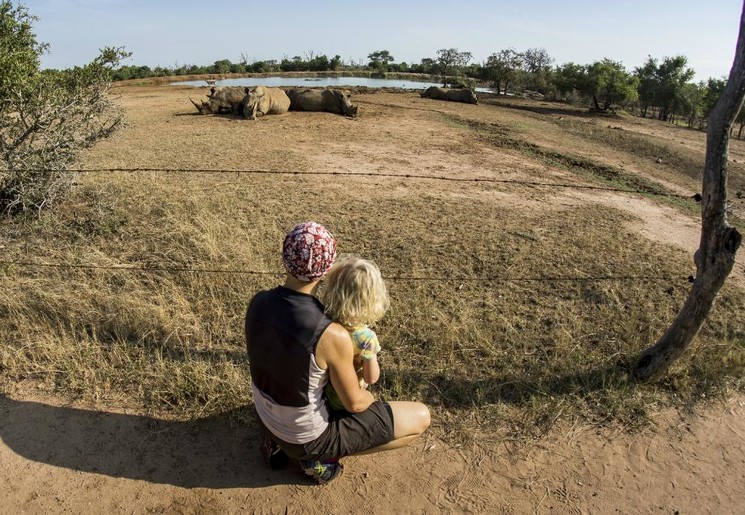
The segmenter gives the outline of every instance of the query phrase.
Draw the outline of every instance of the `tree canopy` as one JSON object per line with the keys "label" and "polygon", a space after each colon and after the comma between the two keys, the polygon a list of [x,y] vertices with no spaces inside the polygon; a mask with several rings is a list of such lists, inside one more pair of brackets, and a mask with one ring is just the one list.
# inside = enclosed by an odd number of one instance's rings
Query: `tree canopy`
{"label": "tree canopy", "polygon": [[489,56],[484,67],[486,71],[485,74],[497,90],[497,94],[503,91],[506,95],[509,85],[514,83],[519,75],[520,68],[522,63],[522,55],[512,48],[508,48],[500,51]]}
{"label": "tree canopy", "polygon": [[624,105],[637,99],[638,79],[628,73],[620,62],[616,62],[609,59],[604,59],[589,65],[586,69],[586,74],[580,85],[581,90],[592,99],[595,109],[605,111],[612,109],[614,105]]}
{"label": "tree canopy", "polygon": [[442,78],[443,83],[446,87],[448,83],[448,77],[457,77],[462,68],[466,66],[472,59],[472,54],[469,52],[461,52],[456,48],[452,48],[448,49],[441,49],[437,51],[437,57],[436,61]]}

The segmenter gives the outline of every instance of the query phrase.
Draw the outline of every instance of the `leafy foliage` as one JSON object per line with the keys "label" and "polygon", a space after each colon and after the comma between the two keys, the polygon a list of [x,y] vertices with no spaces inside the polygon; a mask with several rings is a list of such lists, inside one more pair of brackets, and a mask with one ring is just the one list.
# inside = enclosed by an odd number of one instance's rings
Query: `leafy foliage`
{"label": "leafy foliage", "polygon": [[635,73],[639,80],[639,95],[642,108],[642,115],[646,116],[648,109],[652,106],[660,120],[670,121],[674,114],[681,111],[685,107],[684,88],[694,76],[694,70],[687,68],[687,58],[683,56],[665,57],[659,64],[657,60],[649,57],[643,66],[635,69]]}
{"label": "leafy foliage", "polygon": [[62,71],[40,71],[39,60],[47,45],[37,43],[31,24],[36,20],[23,6],[14,7],[10,1],[4,0],[0,3],[0,99],[0,156],[3,168],[0,172],[0,211],[7,213],[39,211],[63,199],[72,185],[72,176],[65,172],[78,160],[81,151],[93,145],[96,141],[107,137],[123,124],[123,114],[111,101],[108,95],[112,68],[128,55],[122,48],[106,48],[88,65]]}
{"label": "leafy foliage", "polygon": [[512,48],[509,48],[490,55],[485,65],[486,70],[485,74],[497,90],[498,95],[501,92],[507,93],[510,84],[514,84],[519,76],[520,67],[522,62],[522,55]]}
{"label": "leafy foliage", "polygon": [[550,83],[551,69],[554,60],[544,48],[530,48],[521,54],[522,60],[522,65],[525,76],[525,84],[528,89],[544,94],[548,91]]}
{"label": "leafy foliage", "polygon": [[449,49],[441,49],[437,51],[437,62],[439,71],[444,85],[447,86],[448,81],[448,77],[457,77],[463,67],[464,67],[472,60],[472,54],[469,52],[461,52],[456,48],[451,48]]}
{"label": "leafy foliage", "polygon": [[388,69],[388,65],[395,60],[388,50],[381,50],[373,52],[368,55],[369,62],[368,66],[375,69],[380,73],[384,74]]}
{"label": "leafy foliage", "polygon": [[594,63],[587,68],[586,77],[582,89],[591,98],[596,109],[605,111],[611,109],[615,105],[622,105],[637,99],[638,79],[626,72],[622,64],[609,59],[605,59]]}
{"label": "leafy foliage", "polygon": [[37,43],[32,30],[32,23],[38,19],[30,15],[23,6],[14,6],[10,1],[1,1],[0,6],[0,99],[4,100],[10,96],[11,89],[20,90],[30,86],[38,72],[39,66],[39,56],[46,51],[46,45]]}

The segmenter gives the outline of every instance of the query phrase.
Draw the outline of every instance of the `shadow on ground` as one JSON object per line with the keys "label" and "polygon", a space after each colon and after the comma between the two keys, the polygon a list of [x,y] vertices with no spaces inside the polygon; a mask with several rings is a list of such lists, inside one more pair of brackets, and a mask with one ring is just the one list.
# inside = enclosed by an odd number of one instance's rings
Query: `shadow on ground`
{"label": "shadow on ground", "polygon": [[[151,417],[54,406],[37,402],[15,400],[0,394],[0,440],[17,454],[27,459],[73,470],[189,488],[249,488],[270,486],[276,484],[308,484],[297,471],[274,471],[264,467],[258,450],[259,432],[247,408],[186,422],[162,420]],[[251,420],[250,424],[235,424],[238,418]]]}
{"label": "shadow on ground", "polygon": [[570,105],[563,107],[555,103],[539,103],[537,106],[535,102],[527,103],[523,103],[507,100],[502,97],[497,98],[493,97],[482,98],[480,95],[480,104],[485,105],[490,105],[510,109],[525,111],[537,114],[551,116],[560,116],[584,118],[613,119],[619,117],[612,113],[601,113],[588,109],[582,110]]}
{"label": "shadow on ground", "polygon": [[633,387],[634,382],[629,376],[629,364],[620,363],[601,368],[547,376],[537,374],[531,379],[530,374],[520,375],[491,376],[484,378],[454,377],[443,374],[429,376],[416,372],[408,371],[400,377],[406,385],[424,385],[419,389],[423,394],[425,403],[450,409],[471,408],[494,404],[509,404],[517,406],[530,406],[533,398],[589,396],[599,391]]}

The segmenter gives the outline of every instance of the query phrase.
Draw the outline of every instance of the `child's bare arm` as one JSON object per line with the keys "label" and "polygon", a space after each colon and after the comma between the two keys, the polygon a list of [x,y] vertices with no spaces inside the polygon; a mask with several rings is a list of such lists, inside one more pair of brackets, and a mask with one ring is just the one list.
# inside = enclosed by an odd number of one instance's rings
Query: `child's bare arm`
{"label": "child's bare arm", "polygon": [[370,359],[364,360],[362,365],[363,371],[363,377],[364,381],[368,384],[372,384],[376,383],[379,379],[380,375],[380,370],[379,365],[376,354]]}
{"label": "child's bare arm", "polygon": [[380,374],[380,370],[377,357],[381,347],[376,334],[368,328],[356,332],[360,351],[358,356],[362,361],[362,377],[366,384],[373,384],[378,381]]}

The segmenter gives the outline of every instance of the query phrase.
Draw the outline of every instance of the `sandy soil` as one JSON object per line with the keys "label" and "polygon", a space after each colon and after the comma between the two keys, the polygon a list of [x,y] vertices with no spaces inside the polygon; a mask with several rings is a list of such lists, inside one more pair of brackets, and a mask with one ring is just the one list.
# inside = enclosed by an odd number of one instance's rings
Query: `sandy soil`
{"label": "sandy soil", "polygon": [[66,404],[62,399],[39,398],[28,393],[21,399],[0,396],[0,482],[4,496],[0,513],[564,513],[741,513],[745,490],[745,399],[740,398],[697,415],[663,414],[658,426],[637,434],[587,428],[579,422],[559,428],[540,441],[522,449],[504,444],[486,449],[464,449],[427,437],[408,448],[378,455],[347,458],[345,474],[332,485],[314,486],[294,470],[272,471],[262,466],[257,448],[258,437],[253,427],[231,424],[229,415],[186,422],[167,421],[117,409]]}
{"label": "sandy soil", "polygon": [[[23,387],[0,399],[0,513],[104,513],[299,513],[741,513],[745,491],[745,399],[737,397],[702,414],[659,413],[655,426],[635,435],[615,428],[593,429],[581,421],[557,426],[549,435],[526,446],[508,442],[481,448],[465,448],[428,436],[406,449],[379,455],[345,458],[346,474],[331,486],[317,487],[293,471],[271,471],[260,465],[255,428],[234,422],[230,413],[192,421],[171,421],[117,406],[73,404]],[[131,112],[126,144],[142,149],[140,158],[121,150],[121,138],[99,144],[88,164],[103,167],[207,168],[260,169],[438,175],[467,178],[531,179],[540,171],[542,180],[579,181],[578,177],[468,139],[459,128],[433,130],[425,121],[442,112],[502,123],[519,122],[516,114],[487,105],[471,106],[421,99],[415,94],[358,94],[362,115],[356,121],[319,113],[292,113],[252,124],[226,117],[192,117],[187,97],[200,95],[183,88],[136,88],[124,93],[123,104]],[[595,203],[624,209],[636,216],[633,229],[651,239],[693,251],[698,244],[699,221],[670,208],[624,194],[567,192],[535,201],[520,188],[507,186],[482,192],[505,204],[527,210]],[[703,151],[703,135],[685,131],[685,145]],[[386,180],[391,196],[412,194],[393,180]],[[215,134],[228,125],[231,139],[215,145]],[[745,286],[741,256],[732,278]],[[185,145],[184,134],[193,134],[197,125],[202,140]],[[651,130],[647,121],[627,124],[641,133]],[[629,168],[642,172],[649,163],[630,162]],[[613,160],[613,154],[595,155],[588,149],[588,157]],[[257,152],[270,144],[277,153]],[[549,132],[543,144],[552,145]]]}

